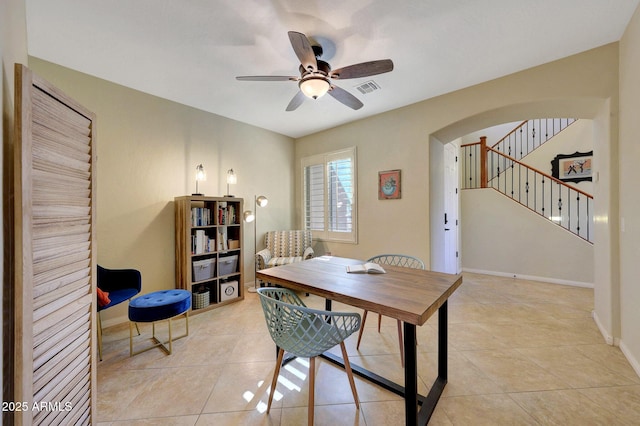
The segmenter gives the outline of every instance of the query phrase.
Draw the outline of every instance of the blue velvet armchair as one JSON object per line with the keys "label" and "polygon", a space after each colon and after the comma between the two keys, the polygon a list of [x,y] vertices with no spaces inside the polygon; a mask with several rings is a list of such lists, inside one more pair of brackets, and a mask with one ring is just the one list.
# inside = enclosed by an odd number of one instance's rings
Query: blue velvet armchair
{"label": "blue velvet armchair", "polygon": [[138,270],[132,269],[108,269],[97,265],[97,287],[104,292],[108,293],[108,303],[102,305],[98,302],[98,347],[100,360],[102,360],[102,328],[100,312],[113,306],[129,300],[141,292],[141,274]]}

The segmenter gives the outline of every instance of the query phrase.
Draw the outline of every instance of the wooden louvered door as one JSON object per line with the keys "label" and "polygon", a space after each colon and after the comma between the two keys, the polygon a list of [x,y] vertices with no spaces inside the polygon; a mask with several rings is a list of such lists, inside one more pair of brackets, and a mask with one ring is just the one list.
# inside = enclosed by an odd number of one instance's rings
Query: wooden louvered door
{"label": "wooden louvered door", "polygon": [[23,409],[15,413],[15,424],[95,424],[96,369],[95,308],[96,247],[95,242],[95,153],[95,115],[20,64],[16,64],[15,223],[16,270],[15,289],[15,346],[14,401],[19,401]]}

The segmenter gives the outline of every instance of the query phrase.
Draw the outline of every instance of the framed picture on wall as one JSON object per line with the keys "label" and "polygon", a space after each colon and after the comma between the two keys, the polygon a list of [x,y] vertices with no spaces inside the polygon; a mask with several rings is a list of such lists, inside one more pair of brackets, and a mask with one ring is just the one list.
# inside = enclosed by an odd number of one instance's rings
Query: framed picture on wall
{"label": "framed picture on wall", "polygon": [[573,154],[559,154],[551,161],[552,167],[552,176],[565,182],[571,182],[592,181],[592,163],[593,151],[588,152],[576,152]]}
{"label": "framed picture on wall", "polygon": [[390,170],[388,171],[383,171],[379,172],[378,181],[378,197],[380,200],[393,199],[401,199],[401,170]]}

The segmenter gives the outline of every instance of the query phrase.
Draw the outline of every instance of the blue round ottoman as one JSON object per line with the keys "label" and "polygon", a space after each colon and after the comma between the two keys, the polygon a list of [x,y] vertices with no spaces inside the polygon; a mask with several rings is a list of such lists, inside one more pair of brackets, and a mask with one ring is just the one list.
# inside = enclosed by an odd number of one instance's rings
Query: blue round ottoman
{"label": "blue round ottoman", "polygon": [[[128,314],[130,322],[130,356],[140,353],[155,347],[159,347],[164,350],[167,354],[171,354],[173,337],[172,336],[171,320],[176,317],[181,315],[185,315],[186,323],[186,333],[176,338],[177,339],[188,336],[189,331],[188,326],[188,313],[191,307],[191,292],[184,290],[175,289],[158,291],[139,296],[130,300],[129,305]],[[139,322],[151,322],[153,331],[152,339],[156,344],[134,353],[133,348],[133,325]],[[168,320],[168,330],[169,338],[167,342],[162,342],[155,337],[155,321]],[[168,349],[164,344],[168,342]]]}

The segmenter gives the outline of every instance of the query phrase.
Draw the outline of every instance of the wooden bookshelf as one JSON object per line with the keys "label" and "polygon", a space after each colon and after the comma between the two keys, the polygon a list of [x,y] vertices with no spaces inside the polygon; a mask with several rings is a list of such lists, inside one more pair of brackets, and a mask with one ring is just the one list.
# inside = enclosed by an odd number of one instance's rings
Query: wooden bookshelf
{"label": "wooden bookshelf", "polygon": [[227,197],[183,196],[175,198],[176,278],[176,287],[192,291],[192,313],[199,313],[244,299],[243,260],[243,199]]}

